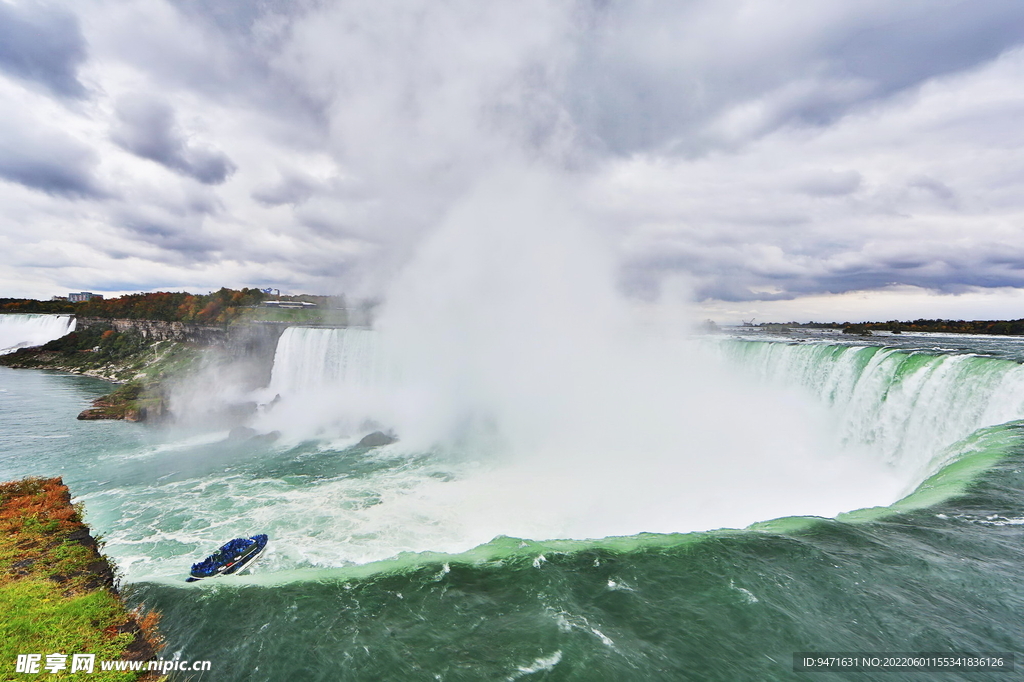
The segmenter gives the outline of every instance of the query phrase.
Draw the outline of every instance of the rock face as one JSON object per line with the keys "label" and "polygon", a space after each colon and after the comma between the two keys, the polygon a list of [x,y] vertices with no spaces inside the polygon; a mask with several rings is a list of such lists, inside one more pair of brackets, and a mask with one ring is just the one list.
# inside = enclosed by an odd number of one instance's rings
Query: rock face
{"label": "rock face", "polygon": [[216,345],[224,343],[227,333],[225,327],[181,322],[173,322],[154,320],[112,319],[80,317],[78,321],[80,328],[99,327],[110,328],[119,333],[134,331],[150,341],[161,341],[170,340],[205,345]]}
{"label": "rock face", "polygon": [[93,407],[84,410],[78,415],[77,420],[127,419],[128,408],[123,404],[118,404],[101,398],[93,401]]}
{"label": "rock face", "polygon": [[148,341],[173,341],[209,349],[213,349],[237,360],[247,361],[247,373],[254,385],[264,386],[269,382],[278,339],[291,323],[261,321],[223,326],[203,325],[192,323],[149,320],[90,318],[78,317],[79,328],[112,329],[118,333],[136,332]]}
{"label": "rock face", "polygon": [[279,337],[291,323],[263,321],[225,326],[215,325],[203,325],[189,322],[129,319],[114,319],[78,317],[78,329],[92,328],[111,329],[119,333],[136,332],[149,341],[175,341],[209,347],[214,346],[227,347],[238,355],[262,356],[268,353],[272,356]]}
{"label": "rock face", "polygon": [[393,436],[380,431],[375,431],[362,438],[357,445],[357,447],[379,447],[397,442],[397,438]]}
{"label": "rock face", "polygon": [[96,401],[93,408],[88,408],[77,415],[77,420],[124,420],[130,422],[143,422],[149,420],[152,412],[163,415],[163,409],[152,411],[145,407],[129,407],[122,405],[96,404],[104,401]]}

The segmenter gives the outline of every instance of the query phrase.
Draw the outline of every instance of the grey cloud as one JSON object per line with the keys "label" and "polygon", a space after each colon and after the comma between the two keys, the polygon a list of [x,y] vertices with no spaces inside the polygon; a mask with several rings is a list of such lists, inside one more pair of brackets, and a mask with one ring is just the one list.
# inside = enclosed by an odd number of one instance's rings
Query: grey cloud
{"label": "grey cloud", "polygon": [[183,163],[179,170],[205,184],[222,184],[236,168],[229,158],[221,152],[214,150],[196,148],[189,149],[181,159]]}
{"label": "grey cloud", "polygon": [[[1001,263],[985,248],[1019,238],[1022,211],[1013,155],[1022,146],[1012,89],[1023,58],[1002,72],[968,73],[1023,41],[1024,3],[1002,0],[981,3],[802,0],[778,7],[746,0],[569,0],[431,3],[427,0],[269,1],[172,0],[160,4],[163,23],[147,4],[99,0],[98,10],[118,11],[119,22],[83,21],[102,64],[96,63],[97,97],[120,96],[126,72],[142,91],[165,93],[170,102],[138,96],[117,100],[110,137],[121,148],[196,181],[154,187],[130,172],[144,162],[118,153],[102,164],[133,199],[132,209],[111,201],[102,206],[118,238],[103,246],[111,256],[139,258],[184,269],[223,258],[319,285],[334,277],[380,289],[481,177],[509,165],[527,162],[591,178],[614,166],[601,190],[609,205],[597,221],[621,225],[627,243],[621,275],[622,287],[636,296],[653,297],[662,281],[681,272],[694,278],[699,295],[735,300],[760,300],[907,283],[950,291],[970,283],[992,286],[1020,280],[1016,259]],[[101,196],[92,175],[99,159],[80,144],[63,138],[40,153],[40,141],[16,142],[0,159],[0,177],[62,197]],[[211,140],[196,139],[185,129],[186,106],[211,107],[232,118],[231,139],[261,152],[259,164],[221,188],[236,166]],[[77,29],[66,29],[68,50],[36,55],[38,78],[0,54],[0,68],[71,94],[86,50]],[[72,121],[79,136],[92,135],[102,121]],[[282,176],[267,185],[247,184],[276,167]],[[936,91],[953,95],[930,100],[924,114],[914,103]],[[0,19],[15,11],[0,0]]]}
{"label": "grey cloud", "polygon": [[81,164],[68,166],[58,160],[48,159],[17,158],[12,156],[4,156],[0,161],[0,178],[53,195],[57,195],[71,198],[102,197],[103,193],[97,188],[87,169]]}
{"label": "grey cloud", "polygon": [[[754,276],[748,268],[715,269],[714,274],[706,273],[698,290],[698,297],[734,301],[773,300],[791,300],[804,295],[827,294],[880,289],[892,285],[909,285],[946,293],[959,293],[971,287],[1024,287],[1024,273],[1017,268],[994,268],[988,263],[972,254],[949,254],[943,259],[915,263],[899,261],[863,264],[808,272],[800,275]],[[769,287],[775,287],[777,293],[764,293]]]}
{"label": "grey cloud", "polygon": [[77,17],[54,8],[32,4],[13,5],[0,1],[0,69],[19,78],[42,84],[52,92],[62,97],[81,98],[86,95],[86,90],[77,77],[78,67],[86,60],[86,46]]}
{"label": "grey cloud", "polygon": [[[249,109],[279,120],[277,134],[288,138],[291,144],[307,148],[322,147],[327,136],[330,99],[328,88],[306,88],[286,67],[292,58],[287,54],[293,26],[312,6],[322,9],[329,4],[294,0],[243,0],[228,2],[212,0],[171,0],[170,7],[177,15],[168,27],[151,27],[134,35],[120,35],[111,46],[121,59],[142,70],[162,86],[187,90],[224,105]],[[188,38],[179,40],[170,25],[183,25],[188,33]],[[136,21],[148,21],[145,9],[136,7]]]}
{"label": "grey cloud", "polygon": [[343,239],[356,238],[356,231],[352,226],[336,220],[332,220],[328,217],[320,215],[311,214],[307,215],[303,215],[299,217],[301,224],[310,230],[315,235],[322,238],[335,239]]}
{"label": "grey cloud", "polygon": [[888,263],[888,267],[897,270],[915,269],[924,267],[928,265],[927,261],[920,259],[907,259],[903,260],[893,260]]}
{"label": "grey cloud", "polygon": [[113,258],[116,254],[141,255],[140,247],[153,247],[166,254],[161,256],[150,254],[146,258],[178,264],[214,261],[224,246],[223,241],[203,228],[203,217],[171,216],[157,210],[142,208],[125,208],[115,219],[115,223],[120,229],[120,233],[138,245],[134,247],[116,243],[105,249]]}
{"label": "grey cloud", "polygon": [[113,139],[118,145],[136,155],[156,162],[176,172],[191,177],[204,184],[222,184],[236,168],[229,158],[220,151],[202,146],[187,139],[176,123],[173,109],[165,103],[140,97],[129,97],[118,102],[117,113],[120,125],[113,133]]}
{"label": "grey cloud", "polygon": [[[967,248],[955,243],[926,240],[927,230],[920,230],[900,241],[872,244],[855,239],[844,243],[820,241],[803,245],[803,255],[780,239],[772,243],[752,243],[740,248],[675,241],[650,244],[636,251],[625,261],[620,277],[625,290],[644,299],[656,299],[666,276],[684,272],[694,279],[696,298],[730,301],[788,300],[807,295],[878,289],[896,284],[910,285],[947,293],[955,293],[970,287],[1024,287],[1024,252],[980,244]],[[765,257],[773,251],[783,258]]]}
{"label": "grey cloud", "polygon": [[759,136],[786,124],[824,126],[860,106],[915,86],[928,79],[977,66],[1024,42],[1024,5],[1014,0],[973,3],[946,0],[925,4],[864,1],[855,5],[827,0],[790,6],[789,11],[765,5],[757,22],[740,18],[756,15],[758,6],[736,1],[675,3],[616,1],[605,3],[594,13],[593,28],[581,37],[579,53],[569,81],[568,103],[587,136],[615,154],[658,148],[670,144],[685,154],[701,153],[722,143],[704,129],[733,107],[746,106],[759,111],[761,119],[751,132]]}
{"label": "grey cloud", "polygon": [[992,59],[1004,51],[1024,42],[1024,5],[1014,0],[990,0],[982,4],[946,0],[923,6],[894,7],[892,12],[880,12],[854,31],[850,31],[837,45],[830,57],[834,71],[870,79],[878,83],[880,93],[890,93],[913,85],[933,76],[967,69]]}
{"label": "grey cloud", "polygon": [[283,178],[277,183],[262,187],[252,193],[253,199],[266,206],[277,206],[287,204],[297,205],[303,203],[314,195],[318,188],[317,183],[311,179],[292,175]]}
{"label": "grey cloud", "polygon": [[238,0],[227,3],[216,0],[172,0],[174,4],[184,12],[200,21],[210,23],[226,33],[235,33],[246,36],[251,36],[254,28],[261,20],[269,14],[285,16],[301,13],[310,3],[293,0]]}
{"label": "grey cloud", "polygon": [[1004,287],[1021,287],[1024,283],[1024,275],[981,270],[977,269],[978,263],[950,263],[933,273],[900,273],[897,277],[892,271],[871,268],[861,271],[832,276],[827,276],[790,288],[789,293],[791,299],[806,293],[838,293],[855,290],[869,290],[897,284],[915,286],[945,293],[960,293],[971,287],[993,288]]}
{"label": "grey cloud", "polygon": [[215,196],[195,195],[188,198],[187,203],[180,207],[179,213],[183,215],[200,214],[215,215],[224,209],[223,205]]}
{"label": "grey cloud", "polygon": [[804,178],[796,183],[796,189],[801,192],[813,196],[843,196],[855,192],[861,186],[863,179],[860,173],[852,170],[842,171],[833,171],[827,170]]}
{"label": "grey cloud", "polygon": [[955,192],[946,184],[933,178],[925,176],[921,176],[914,179],[908,184],[911,189],[923,190],[927,194],[941,202],[951,205],[955,203],[957,198]]}
{"label": "grey cloud", "polygon": [[55,196],[75,199],[88,198],[101,199],[110,195],[99,184],[93,175],[98,159],[93,151],[59,132],[50,130],[23,130],[21,125],[8,120],[8,126],[0,132],[0,178]]}
{"label": "grey cloud", "polygon": [[78,288],[88,287],[95,291],[134,291],[142,293],[156,291],[166,291],[170,289],[174,289],[173,285],[169,286],[166,280],[153,278],[138,278],[132,279],[116,276],[103,279],[92,280]]}

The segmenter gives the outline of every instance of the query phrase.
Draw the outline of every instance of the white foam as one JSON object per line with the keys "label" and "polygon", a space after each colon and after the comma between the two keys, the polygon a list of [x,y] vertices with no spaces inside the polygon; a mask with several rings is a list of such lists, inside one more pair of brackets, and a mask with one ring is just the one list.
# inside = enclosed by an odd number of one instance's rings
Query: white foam
{"label": "white foam", "polygon": [[529,664],[525,666],[518,667],[516,672],[507,679],[511,680],[516,680],[524,676],[539,672],[544,672],[552,670],[562,659],[562,652],[559,650],[553,654],[545,657],[539,657]]}

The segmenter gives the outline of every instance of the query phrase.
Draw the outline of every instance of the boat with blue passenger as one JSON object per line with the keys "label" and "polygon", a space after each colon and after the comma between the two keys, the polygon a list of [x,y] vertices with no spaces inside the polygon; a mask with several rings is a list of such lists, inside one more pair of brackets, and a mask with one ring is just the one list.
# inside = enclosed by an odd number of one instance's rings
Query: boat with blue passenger
{"label": "boat with blue passenger", "polygon": [[185,582],[195,582],[200,580],[241,573],[258,559],[266,548],[269,537],[265,534],[258,534],[247,538],[236,538],[223,545],[215,552],[202,561],[192,565],[189,578]]}

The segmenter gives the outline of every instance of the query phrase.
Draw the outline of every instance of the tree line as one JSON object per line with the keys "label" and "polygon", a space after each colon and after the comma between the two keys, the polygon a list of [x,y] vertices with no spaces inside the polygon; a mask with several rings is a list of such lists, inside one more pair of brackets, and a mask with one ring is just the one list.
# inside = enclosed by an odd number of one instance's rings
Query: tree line
{"label": "tree line", "polygon": [[910,332],[956,333],[1002,335],[1024,335],[1024,319],[1010,320],[976,320],[972,321],[945,319],[915,319],[917,320],[854,323],[846,322],[840,323],[836,322],[822,323],[818,322],[800,323],[788,323],[784,326],[795,328],[827,328],[849,330],[857,334],[863,330],[872,331],[887,331],[895,333]]}
{"label": "tree line", "polygon": [[111,299],[95,299],[85,302],[73,303],[61,300],[43,301],[28,299],[0,299],[0,313],[72,313],[83,317],[191,322],[202,324],[226,324],[236,319],[244,308],[257,305],[263,301],[265,294],[257,288],[244,288],[240,290],[222,288],[205,296],[183,292],[160,292],[131,294]]}

